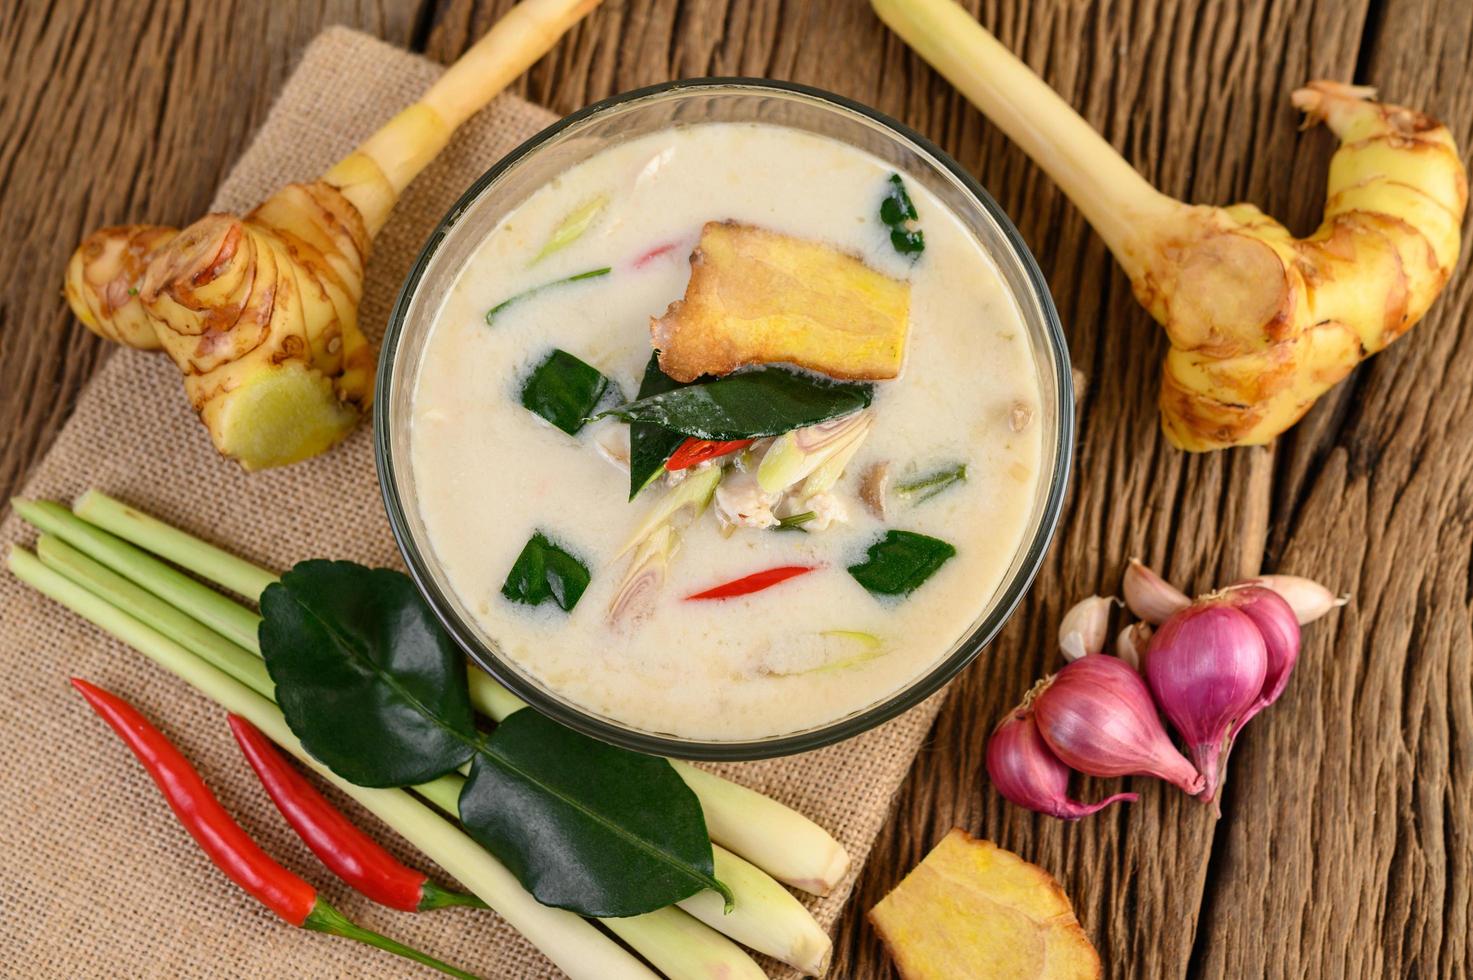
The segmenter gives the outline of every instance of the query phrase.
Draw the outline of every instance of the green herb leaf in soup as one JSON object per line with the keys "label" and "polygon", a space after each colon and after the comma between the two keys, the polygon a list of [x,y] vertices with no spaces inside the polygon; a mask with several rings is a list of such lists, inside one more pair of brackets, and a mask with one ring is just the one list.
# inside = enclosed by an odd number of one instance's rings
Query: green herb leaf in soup
{"label": "green herb leaf in soup", "polygon": [[524,384],[521,395],[522,405],[569,435],[579,432],[595,409],[610,383],[597,369],[561,349],[554,349],[533,371]]}
{"label": "green herb leaf in soup", "polygon": [[918,533],[892,529],[868,548],[866,561],[848,567],[848,571],[864,588],[874,594],[890,596],[908,595],[920,586],[957,552],[954,546],[942,540]]}
{"label": "green herb leaf in soup", "polygon": [[486,314],[485,318],[487,325],[493,325],[496,316],[515,304],[522,302],[548,289],[608,275],[612,271],[612,267],[601,267],[572,275],[533,287],[522,291],[493,306]]}
{"label": "green herb leaf in soup", "polygon": [[709,888],[721,893],[730,908],[732,894],[715,876],[712,850],[699,802],[668,761],[620,749],[562,727],[529,708],[514,712],[491,733],[474,762],[459,800],[460,819],[470,835],[500,859],[541,903],[589,916],[624,917],[653,911]]}
{"label": "green herb leaf in soup", "polygon": [[[686,438],[683,434],[654,423],[634,421],[630,423],[630,500],[657,477],[665,463]],[[654,352],[647,363],[637,396],[640,400],[677,389],[684,385],[660,371],[658,363],[658,352]]]}
{"label": "green herb leaf in soup", "polygon": [[967,479],[967,466],[963,463],[949,466],[896,486],[895,493],[913,504],[918,504],[934,497],[958,483],[963,482]]}
{"label": "green herb leaf in soup", "polygon": [[580,560],[558,546],[539,531],[534,533],[515,561],[502,588],[503,595],[512,601],[534,606],[550,599],[565,611],[572,611],[589,584],[590,574],[587,568]]}
{"label": "green herb leaf in soup", "polygon": [[308,752],[340,776],[360,786],[391,787],[425,782],[452,770],[472,758],[474,729],[463,654],[452,642],[407,576],[389,569],[371,569],[348,562],[313,560],[300,563],[262,593],[260,645],[282,712]]}
{"label": "green herb leaf in soup", "polygon": [[554,231],[547,242],[529,264],[534,265],[550,255],[570,245],[584,234],[599,216],[609,201],[605,195],[599,195],[585,202],[567,215]]}
{"label": "green herb leaf in soup", "polygon": [[913,225],[918,220],[918,214],[899,173],[892,173],[889,178],[889,186],[880,206],[879,215],[881,220],[890,230],[890,242],[897,252],[914,260],[925,250],[924,233]]}
{"label": "green herb leaf in soup", "polygon": [[688,436],[714,440],[733,440],[771,436],[855,412],[870,405],[874,393],[869,385],[841,383],[780,368],[763,368],[694,384],[640,399],[605,412],[628,421],[654,423]]}

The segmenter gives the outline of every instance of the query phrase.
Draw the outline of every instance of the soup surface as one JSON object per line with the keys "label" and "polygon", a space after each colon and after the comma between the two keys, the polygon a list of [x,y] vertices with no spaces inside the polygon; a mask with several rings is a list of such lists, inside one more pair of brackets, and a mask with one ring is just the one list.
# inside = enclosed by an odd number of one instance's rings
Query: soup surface
{"label": "soup surface", "polygon": [[[629,727],[688,738],[738,741],[810,729],[862,710],[911,683],[945,656],[986,609],[1019,548],[1038,482],[1041,455],[1037,371],[1019,312],[989,257],[958,220],[914,180],[905,180],[925,243],[918,257],[901,254],[879,213],[893,170],[877,159],[833,140],[774,126],[712,122],[639,137],[599,153],[536,191],[482,242],[435,317],[414,387],[410,439],[415,496],[434,553],[454,593],[504,655],[559,696]],[[732,221],[832,246],[909,285],[909,330],[901,375],[873,383],[867,431],[827,492],[772,501],[753,485],[768,439],[681,473],[661,474],[630,501],[627,423],[613,417],[590,423],[571,436],[524,406],[524,385],[553,349],[564,350],[610,379],[601,409],[635,398],[652,351],[650,322],[686,292],[692,249],[710,221]],[[905,596],[876,595],[849,571],[891,530],[914,532],[950,544],[956,552]],[[503,594],[513,567],[536,532],[588,569],[588,586],[569,612],[556,600],[528,606]],[[683,485],[724,464],[717,494],[677,513],[656,563],[663,573],[631,603],[618,601],[642,549],[625,549],[648,516]],[[769,587],[731,598],[688,598],[777,567],[806,570]],[[763,527],[787,515],[798,529]]]}

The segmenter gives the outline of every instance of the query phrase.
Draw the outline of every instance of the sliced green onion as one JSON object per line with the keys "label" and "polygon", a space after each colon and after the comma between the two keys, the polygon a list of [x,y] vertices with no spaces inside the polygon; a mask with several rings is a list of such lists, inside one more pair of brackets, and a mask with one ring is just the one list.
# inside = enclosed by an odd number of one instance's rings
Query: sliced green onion
{"label": "sliced green onion", "polygon": [[535,286],[514,295],[489,309],[485,316],[486,324],[493,325],[494,317],[509,307],[532,297],[544,291],[558,286],[609,275],[613,267],[601,267],[572,275]]}

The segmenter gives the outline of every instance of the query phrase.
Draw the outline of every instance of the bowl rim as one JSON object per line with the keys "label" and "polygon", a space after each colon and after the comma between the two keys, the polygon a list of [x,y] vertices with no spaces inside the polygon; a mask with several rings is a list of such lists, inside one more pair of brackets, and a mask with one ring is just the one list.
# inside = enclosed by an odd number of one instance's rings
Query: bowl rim
{"label": "bowl rim", "polygon": [[[1039,265],[1006,212],[970,173],[934,142],[890,116],[844,96],[799,83],[741,76],[715,76],[669,81],[616,94],[567,115],[521,143],[477,178],[448,210],[425,241],[397,293],[380,347],[373,413],[376,473],[392,533],[414,583],[442,626],[475,664],[534,708],[582,734],[631,750],[702,761],[744,761],[784,756],[825,747],[873,729],[925,701],[972,663],[1008,622],[1035,579],[1058,527],[1073,469],[1072,453],[1076,419],[1067,341],[1051,294]],[[412,535],[396,482],[390,431],[390,388],[393,365],[415,291],[449,231],[496,180],[546,143],[589,118],[642,101],[712,89],[763,90],[801,98],[862,116],[926,155],[958,181],[994,223],[1013,252],[1042,315],[1044,330],[1057,379],[1056,475],[1046,495],[1037,528],[1023,549],[1019,575],[1004,583],[995,606],[946,656],[903,688],[867,708],[809,730],[758,739],[723,741],[688,739],[642,731],[603,718],[549,694],[481,640],[457,615],[428,572],[426,559]]]}

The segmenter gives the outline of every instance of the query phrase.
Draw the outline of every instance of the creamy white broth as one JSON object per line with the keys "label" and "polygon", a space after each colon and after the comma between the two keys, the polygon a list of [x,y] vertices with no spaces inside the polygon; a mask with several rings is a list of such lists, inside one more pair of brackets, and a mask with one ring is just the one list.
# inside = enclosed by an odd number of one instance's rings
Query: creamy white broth
{"label": "creamy white broth", "polygon": [[[956,219],[914,180],[907,181],[927,242],[917,263],[895,254],[876,212],[892,168],[862,151],[819,137],[770,125],[700,124],[641,137],[601,152],[537,191],[482,242],[436,316],[415,383],[410,438],[415,494],[431,547],[450,585],[505,656],[564,698],[627,726],[689,738],[749,739],[809,729],[862,710],[904,687],[942,658],[986,608],[1020,545],[1039,478],[1042,427],[1037,420],[1015,433],[1009,419],[1016,404],[1038,412],[1037,372],[1018,310],[989,257]],[[593,425],[571,438],[521,406],[520,391],[528,372],[555,346],[597,367],[632,399],[651,351],[649,321],[685,292],[691,250],[705,221],[727,219],[831,243],[912,284],[907,361],[900,379],[875,384],[874,426],[837,489],[850,518],[815,534],[741,528],[725,538],[711,509],[686,528],[652,613],[635,627],[612,628],[606,615],[629,560],[616,555],[665,489],[657,483],[629,503],[627,475],[595,450]],[[846,572],[889,527],[919,532],[953,543],[958,553],[916,591],[900,600],[874,597]],[[500,593],[509,570],[534,530],[542,531],[590,567],[591,583],[574,611],[513,603]],[[968,479],[913,507],[894,501],[884,523],[859,503],[856,484],[870,464],[888,459],[899,482],[963,461]],[[754,595],[714,602],[686,602],[684,596],[782,564],[822,564],[821,569]],[[566,215],[601,193],[609,202],[589,231],[569,246],[528,266]],[[529,287],[606,265],[607,276],[548,289],[485,320],[485,311]],[[812,669],[856,659],[852,643],[830,631],[873,633],[883,645],[856,663]],[[678,246],[636,269],[633,260],[671,241]]]}

